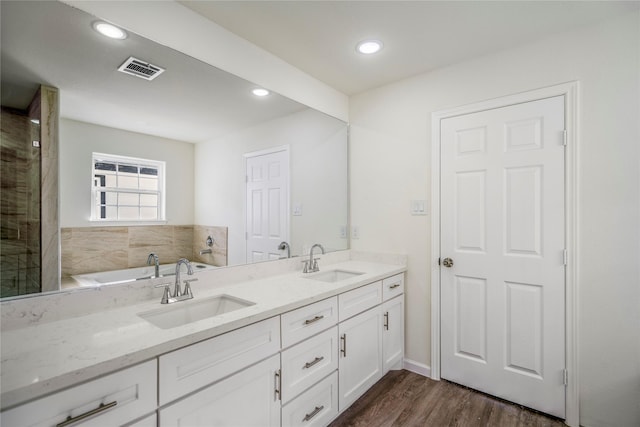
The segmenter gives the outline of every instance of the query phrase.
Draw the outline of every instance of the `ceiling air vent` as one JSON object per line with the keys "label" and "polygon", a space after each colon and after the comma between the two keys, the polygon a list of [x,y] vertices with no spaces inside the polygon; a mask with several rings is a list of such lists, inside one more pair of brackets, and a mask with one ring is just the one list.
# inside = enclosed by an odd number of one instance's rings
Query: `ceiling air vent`
{"label": "ceiling air vent", "polygon": [[165,71],[165,69],[138,59],[133,57],[129,57],[118,69],[118,71],[145,79],[146,80],[152,80],[158,76]]}

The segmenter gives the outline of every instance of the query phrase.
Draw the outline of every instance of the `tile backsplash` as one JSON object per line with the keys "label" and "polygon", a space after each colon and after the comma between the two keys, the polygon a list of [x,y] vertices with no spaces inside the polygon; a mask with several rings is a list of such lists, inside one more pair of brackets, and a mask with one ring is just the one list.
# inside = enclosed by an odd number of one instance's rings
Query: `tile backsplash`
{"label": "tile backsplash", "polygon": [[[191,225],[154,225],[150,226],[122,226],[74,227],[61,229],[62,263],[62,277],[66,278],[72,275],[145,266],[148,255],[153,252],[158,255],[161,264],[175,263],[180,257],[198,261],[217,266],[227,266],[227,227]],[[199,250],[207,248],[205,241],[210,234],[214,240],[211,254],[199,255]]]}

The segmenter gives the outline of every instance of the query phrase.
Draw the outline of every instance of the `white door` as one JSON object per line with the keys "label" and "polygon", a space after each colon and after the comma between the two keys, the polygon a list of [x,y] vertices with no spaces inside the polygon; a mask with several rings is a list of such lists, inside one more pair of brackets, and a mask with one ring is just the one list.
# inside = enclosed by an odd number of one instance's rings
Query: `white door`
{"label": "white door", "polygon": [[441,123],[441,294],[441,377],[564,419],[565,413],[565,388],[563,383],[565,363],[564,172],[564,97],[561,96],[444,119]]}
{"label": "white door", "polygon": [[250,263],[260,261],[280,259],[279,243],[289,240],[289,154],[288,149],[278,149],[277,151],[253,153],[246,154],[246,240],[246,261]]}

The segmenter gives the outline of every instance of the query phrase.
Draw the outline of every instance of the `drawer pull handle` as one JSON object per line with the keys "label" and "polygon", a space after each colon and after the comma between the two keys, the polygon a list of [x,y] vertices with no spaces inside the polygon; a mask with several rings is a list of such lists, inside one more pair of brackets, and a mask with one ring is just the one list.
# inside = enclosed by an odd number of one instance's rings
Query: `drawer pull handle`
{"label": "drawer pull handle", "polygon": [[394,289],[401,286],[399,285],[401,284],[397,283],[395,284],[394,284],[389,287],[390,289]]}
{"label": "drawer pull handle", "polygon": [[388,311],[384,313],[384,326],[385,330],[389,330],[389,313]]}
{"label": "drawer pull handle", "polygon": [[113,401],[107,404],[101,403],[99,407],[79,415],[75,417],[68,416],[66,420],[56,425],[56,427],[65,427],[85,419],[100,413],[116,406],[118,401]]}
{"label": "drawer pull handle", "polygon": [[274,378],[275,385],[274,394],[274,401],[281,400],[282,400],[281,393],[282,388],[281,377],[281,370],[279,369],[275,371]]}
{"label": "drawer pull handle", "polygon": [[319,315],[321,316],[316,316],[312,319],[305,320],[304,324],[307,325],[314,323],[324,318],[324,315]]}
{"label": "drawer pull handle", "polygon": [[316,357],[313,361],[305,363],[305,364],[303,367],[303,369],[309,368],[315,365],[324,359],[323,355],[322,357]]}
{"label": "drawer pull handle", "polygon": [[340,350],[343,355],[343,357],[346,357],[346,345],[347,343],[346,334],[343,334],[340,338],[342,342],[342,349]]}
{"label": "drawer pull handle", "polygon": [[324,409],[324,404],[323,406],[317,407],[310,413],[305,415],[305,416],[302,421],[305,422],[310,420],[315,416],[321,411]]}

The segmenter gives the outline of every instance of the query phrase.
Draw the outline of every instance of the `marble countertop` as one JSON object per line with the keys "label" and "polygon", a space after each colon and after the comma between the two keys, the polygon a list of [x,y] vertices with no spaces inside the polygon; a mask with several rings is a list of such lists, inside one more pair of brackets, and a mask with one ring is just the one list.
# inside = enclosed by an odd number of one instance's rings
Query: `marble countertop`
{"label": "marble countertop", "polygon": [[254,302],[255,305],[170,329],[161,329],[138,316],[138,313],[163,307],[157,299],[87,315],[2,332],[0,376],[2,391],[0,397],[2,409],[8,408],[116,370],[151,359],[165,353],[318,301],[404,271],[406,266],[352,260],[322,267],[322,271],[341,269],[365,273],[333,284],[311,279],[299,272],[291,273],[207,289],[206,284],[193,283],[194,299],[166,306],[172,307],[223,294],[229,295]]}

